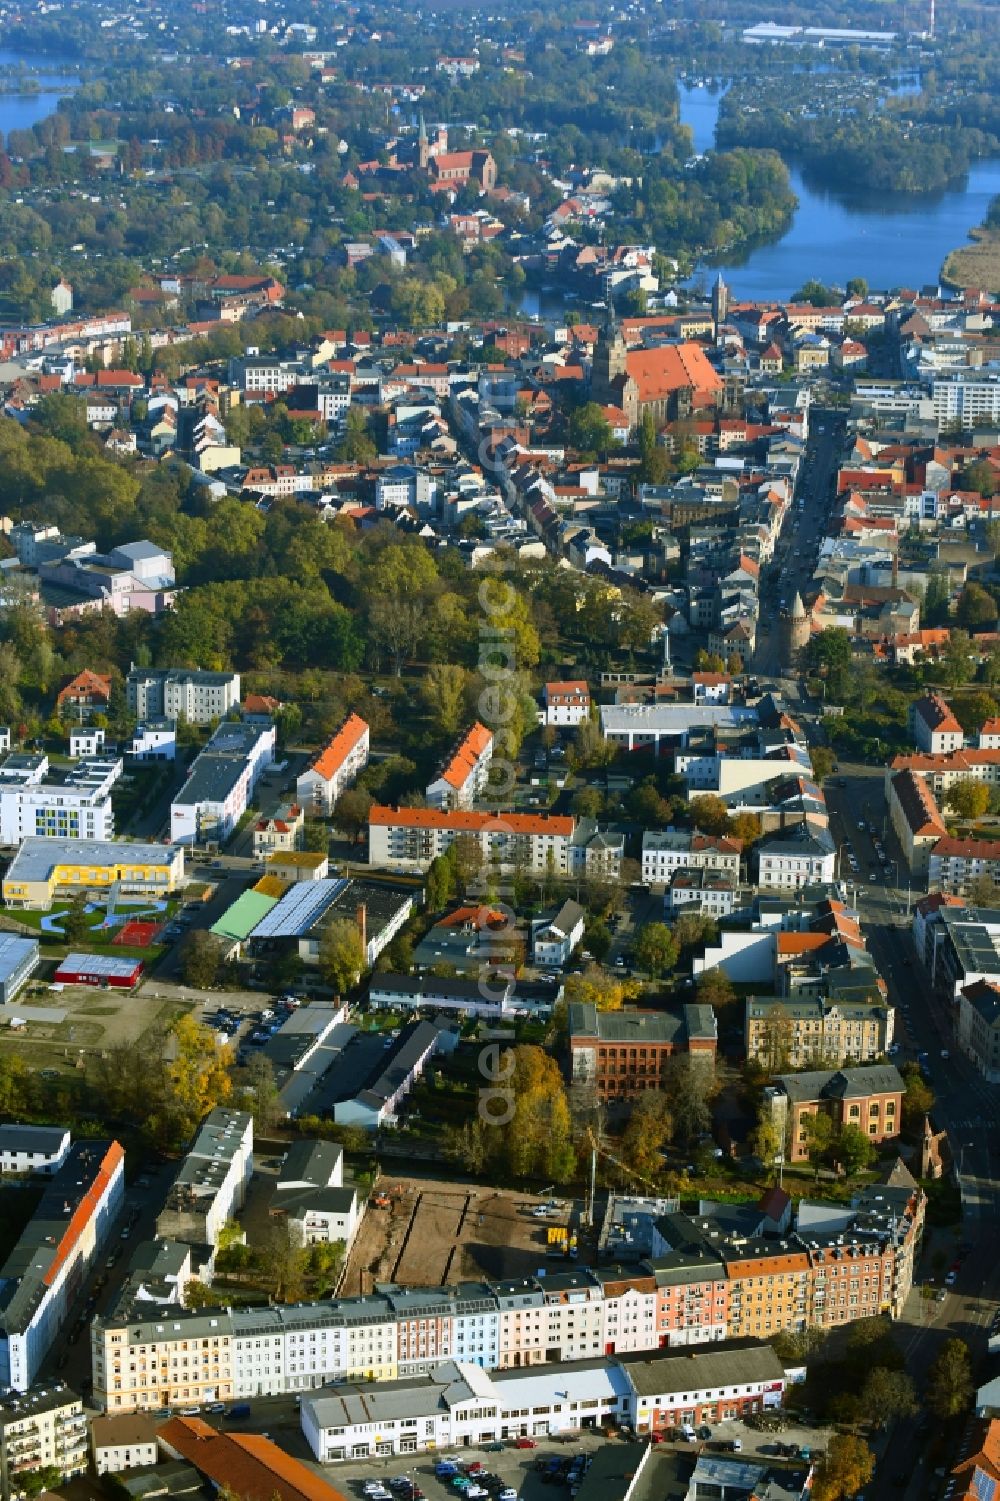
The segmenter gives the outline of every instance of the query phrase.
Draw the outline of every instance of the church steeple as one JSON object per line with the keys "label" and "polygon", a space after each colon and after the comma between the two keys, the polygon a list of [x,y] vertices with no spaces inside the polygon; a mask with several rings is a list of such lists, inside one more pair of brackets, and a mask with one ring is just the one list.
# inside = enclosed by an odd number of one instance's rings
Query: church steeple
{"label": "church steeple", "polygon": [[421,110],[419,117],[418,146],[418,165],[422,170],[426,170],[429,164],[429,144],[424,116]]}

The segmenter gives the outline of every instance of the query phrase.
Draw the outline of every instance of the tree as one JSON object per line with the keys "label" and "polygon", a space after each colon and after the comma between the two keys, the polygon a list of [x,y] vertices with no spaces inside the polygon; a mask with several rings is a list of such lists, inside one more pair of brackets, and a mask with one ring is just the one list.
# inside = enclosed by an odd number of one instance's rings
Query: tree
{"label": "tree", "polygon": [[362,831],[367,825],[373,801],[372,795],[364,787],[347,788],[337,800],[334,808],[333,819],[335,826],[351,838],[352,843],[356,843]]}
{"label": "tree", "polygon": [[330,922],[321,934],[319,950],[319,969],[323,980],[341,995],[351,990],[358,982],[367,964],[366,952],[357,923],[347,918],[340,918]]}
{"label": "tree", "polygon": [[46,1491],[51,1491],[61,1484],[63,1477],[63,1471],[58,1465],[47,1464],[35,1469],[20,1473],[17,1478],[17,1485],[20,1492],[29,1497],[37,1496]]}
{"label": "tree", "polygon": [[997,470],[989,460],[984,457],[974,461],[964,469],[961,479],[961,488],[975,491],[985,498],[993,497],[1000,488],[1000,480]]}
{"label": "tree", "polygon": [[961,590],[956,607],[956,619],[959,625],[968,630],[993,628],[998,617],[998,608],[994,599],[982,585],[971,581]]}
{"label": "tree", "polygon": [[828,747],[814,744],[809,751],[813,774],[816,781],[821,783],[831,775],[835,762],[834,752]]}
{"label": "tree", "polygon": [[636,936],[634,950],[637,966],[655,979],[660,977],[675,966],[678,955],[678,945],[669,927],[663,922],[656,921],[642,925]]}
{"label": "tree", "polygon": [[875,1149],[871,1141],[857,1125],[849,1123],[842,1126],[835,1144],[835,1154],[848,1176],[854,1176],[871,1165],[875,1157]]}
{"label": "tree", "polygon": [[310,818],[305,820],[303,830],[303,849],[309,852],[326,854],[329,850],[330,844],[330,832],[328,826],[321,818]]}
{"label": "tree", "polygon": [[860,1394],[860,1407],[868,1419],[876,1428],[883,1428],[896,1419],[910,1417],[917,1411],[917,1404],[914,1384],[905,1371],[888,1369],[882,1365],[874,1365],[868,1373]]}
{"label": "tree", "polygon": [[603,918],[595,917],[586,925],[584,941],[586,947],[598,963],[603,962],[611,948],[612,940],[612,935],[607,923]]}
{"label": "tree", "polygon": [[826,1158],[832,1144],[834,1132],[832,1119],[822,1111],[814,1111],[801,1116],[801,1128],[806,1138],[808,1159],[815,1169],[818,1178],[819,1169]]}
{"label": "tree", "polygon": [[963,819],[978,819],[987,812],[989,805],[989,788],[986,783],[976,781],[971,778],[961,778],[945,790],[942,801]]}
{"label": "tree", "polygon": [[377,448],[369,436],[367,418],[363,408],[352,404],[346,413],[344,435],[336,451],[337,458],[343,462],[356,463],[362,465],[371,463],[377,456]]}
{"label": "tree", "polygon": [[967,889],[967,896],[970,903],[975,907],[991,908],[1000,904],[1000,889],[993,877],[983,871],[969,882]]}
{"label": "tree", "polygon": [[768,1168],[774,1165],[779,1155],[784,1150],[783,1134],[773,1112],[766,1102],[762,1102],[758,1110],[755,1126],[751,1134],[750,1141],[751,1149],[756,1157]]}
{"label": "tree", "polygon": [[923,1078],[919,1068],[914,1062],[903,1066],[901,1071],[905,1086],[902,1102],[902,1115],[904,1124],[911,1128],[918,1126],[933,1107],[935,1098],[932,1090]]}
{"label": "tree", "polygon": [[86,899],[82,894],[74,894],[69,907],[61,919],[62,933],[69,947],[77,947],[91,937],[92,918],[88,913]]}
{"label": "tree", "polygon": [[621,1139],[620,1152],[621,1158],[643,1178],[655,1178],[663,1169],[662,1149],[670,1141],[673,1125],[666,1096],[658,1090],[648,1089],[641,1092],[633,1102],[630,1115]]}
{"label": "tree", "polygon": [[568,423],[568,439],[570,446],[580,452],[596,455],[618,446],[613,436],[611,427],[601,407],[595,402],[589,402],[573,410]]}
{"label": "tree", "polygon": [[436,728],[442,734],[450,737],[457,734],[465,715],[465,706],[470,679],[470,673],[459,664],[443,663],[432,663],[422,678],[420,692],[424,705]]}
{"label": "tree", "polygon": [[940,655],[939,664],[942,677],[947,686],[953,689],[963,686],[970,678],[972,673],[971,646],[968,634],[963,630],[953,629]]}
{"label": "tree", "polygon": [[727,834],[740,841],[746,850],[762,836],[763,830],[761,819],[758,815],[748,811],[743,811],[730,818]]}
{"label": "tree", "polygon": [[[562,1183],[571,1178],[576,1168],[576,1156],[572,1143],[571,1120],[564,1082],[557,1062],[538,1046],[522,1045],[513,1049],[513,1064],[509,1074],[509,1091],[500,1091],[498,1123],[491,1128],[509,1173],[517,1177],[536,1175]],[[507,1117],[499,1124],[499,1116]]]}
{"label": "tree", "polygon": [[724,801],[717,794],[709,793],[693,798],[691,805],[691,816],[696,828],[708,834],[719,835],[729,831],[729,811]]}
{"label": "tree", "polygon": [[711,1056],[685,1053],[676,1055],[669,1059],[664,1075],[664,1090],[672,1115],[677,1135],[688,1145],[710,1128],[712,1118],[710,1102],[717,1088],[714,1060]]}
{"label": "tree", "polygon": [[702,971],[698,978],[696,994],[699,1003],[711,1006],[716,1011],[723,1011],[734,1004],[737,998],[735,989],[724,970],[719,965]]}
{"label": "tree", "polygon": [[426,906],[429,912],[435,913],[444,909],[455,894],[456,886],[454,844],[432,860],[425,878],[425,896]]}
{"label": "tree", "polygon": [[830,627],[811,637],[805,652],[805,659],[808,669],[826,680],[828,696],[832,701],[843,700],[846,696],[852,666],[853,648],[851,635],[846,629],[839,627]]}
{"label": "tree", "polygon": [[197,989],[210,989],[217,983],[223,960],[221,943],[215,936],[205,930],[196,930],[189,933],[183,941],[181,952],[181,973],[186,984]]}
{"label": "tree", "polygon": [[948,622],[950,602],[950,589],[947,569],[941,565],[929,568],[920,623],[929,628],[942,626]]}
{"label": "tree", "polygon": [[874,1454],[864,1441],[855,1435],[838,1433],[831,1438],[825,1457],[816,1468],[812,1491],[814,1501],[839,1501],[843,1498],[856,1496],[870,1481],[874,1472]]}
{"label": "tree", "polygon": [[928,1371],[925,1400],[930,1411],[943,1421],[956,1417],[963,1413],[970,1402],[973,1390],[969,1347],[961,1340],[952,1339],[947,1341]]}
{"label": "tree", "polygon": [[709,914],[698,911],[682,911],[672,924],[672,931],[679,950],[690,949],[715,940],[718,931],[716,922]]}
{"label": "tree", "polygon": [[589,966],[579,975],[572,974],[567,977],[564,989],[565,1003],[577,1002],[594,1005],[598,1011],[612,1011],[621,1009],[626,1000],[635,1000],[640,993],[638,984],[630,980],[623,980],[595,964]]}
{"label": "tree", "polygon": [[1000,706],[990,694],[982,690],[956,700],[952,707],[956,717],[967,734],[977,734],[985,722],[1000,714]]}
{"label": "tree", "polygon": [[281,1117],[278,1092],[271,1060],[259,1050],[253,1053],[245,1069],[243,1089],[247,1108],[253,1115],[255,1130],[259,1135],[267,1135],[277,1124]]}

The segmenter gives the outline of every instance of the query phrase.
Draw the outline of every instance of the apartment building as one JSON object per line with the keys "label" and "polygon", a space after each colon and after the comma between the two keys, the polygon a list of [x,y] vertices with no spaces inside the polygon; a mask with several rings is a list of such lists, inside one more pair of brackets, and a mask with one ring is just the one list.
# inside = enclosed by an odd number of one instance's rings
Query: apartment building
{"label": "apartment building", "polygon": [[59,1472],[63,1482],[87,1471],[87,1422],[81,1399],[59,1380],[20,1392],[9,1392],[0,1399],[0,1494],[7,1501],[27,1494],[26,1476],[49,1466]]}
{"label": "apartment building", "polygon": [[229,721],[223,720],[192,764],[187,779],[171,804],[171,842],[183,846],[225,841],[250,805],[257,782],[274,759],[276,728],[270,720]]}
{"label": "apartment building", "polygon": [[894,1036],[895,1009],[886,1003],[818,996],[774,997],[749,996],[745,1003],[745,1045],[747,1058],[773,1071],[788,1068],[805,1068],[822,1064],[832,1065],[869,1063],[886,1056]]}
{"label": "apartment building", "polygon": [[920,885],[927,879],[931,852],[940,840],[947,837],[947,829],[933,797],[922,776],[910,770],[901,770],[889,777],[888,806],[890,821],[902,848],[912,879]]}
{"label": "apartment building", "polygon": [[765,1090],[765,1097],[787,1140],[790,1161],[802,1161],[808,1158],[808,1136],[804,1117],[822,1110],[830,1115],[836,1126],[855,1125],[877,1146],[899,1136],[902,1122],[902,1101],[905,1085],[897,1069],[887,1064],[779,1075],[774,1086]]}
{"label": "apartment building", "polygon": [[217,1246],[221,1229],[244,1204],[253,1170],[253,1118],[249,1113],[218,1107],[205,1118],[168,1191],[164,1207],[157,1216],[156,1234],[166,1239],[198,1245]]}
{"label": "apartment building", "polygon": [[359,773],[368,764],[370,735],[369,726],[360,716],[352,713],[296,780],[296,798],[309,816],[329,817],[342,793],[354,783]]}
{"label": "apartment building", "polygon": [[910,706],[909,715],[910,729],[919,750],[931,754],[939,754],[961,749],[965,743],[964,731],[947,703],[939,694],[929,693],[918,699]]}
{"label": "apartment building", "polygon": [[428,807],[440,809],[471,809],[476,799],[481,796],[487,786],[494,747],[494,737],[486,727],[477,721],[468,731],[449,757],[438,776],[426,787],[426,799]]}
{"label": "apartment building", "polygon": [[836,876],[837,844],[825,820],[807,817],[791,827],[766,833],[753,847],[752,864],[758,884],[772,890],[794,890],[817,883],[832,883]]}
{"label": "apartment building", "polygon": [[[283,1161],[270,1207],[272,1217],[282,1217],[288,1226],[290,1238],[294,1244],[302,1246],[343,1241],[346,1255],[353,1241],[360,1219],[357,1190],[343,1182],[343,1152],[341,1146],[331,1143],[299,1140],[290,1146]],[[323,1044],[320,1036],[310,1054]]]}
{"label": "apartment building", "polygon": [[124,1198],[124,1151],[117,1142],[87,1141],[72,1146],[62,1167],[52,1176],[32,1217],[0,1271],[4,1295],[0,1318],[0,1385],[25,1392],[33,1385],[40,1367],[54,1341],[64,1333],[66,1315],[97,1255],[102,1251]]}
{"label": "apartment building", "polygon": [[571,874],[575,868],[572,850],[576,821],[571,815],[502,813],[494,814],[458,810],[394,808],[373,805],[369,817],[369,864],[385,868],[423,871],[458,838],[466,837],[478,846],[483,859],[507,872],[519,867],[539,874],[550,872],[556,876]]}
{"label": "apartment building", "polygon": [[932,846],[928,859],[928,887],[932,890],[939,890],[955,896],[968,896],[971,885],[984,877],[1000,885],[1000,841],[956,838],[946,835]]}
{"label": "apartment building", "polygon": [[240,674],[180,668],[158,669],[132,667],[126,678],[126,700],[130,711],[138,720],[167,719],[176,721],[182,718],[193,724],[206,725],[223,718],[240,703]]}
{"label": "apartment building", "polygon": [[542,720],[545,725],[561,728],[575,727],[590,717],[591,699],[587,680],[569,680],[546,683],[543,689],[543,703]]}
{"label": "apartment building", "polygon": [[668,886],[677,871],[699,869],[709,871],[734,883],[739,882],[742,845],[740,840],[725,836],[714,836],[686,830],[644,831],[642,842],[641,861],[643,883],[658,888]]}
{"label": "apartment building", "polygon": [[1000,985],[984,980],[979,980],[960,988],[958,999],[957,1039],[960,1047],[990,1084],[1000,1084]]}
{"label": "apartment building", "polygon": [[157,1464],[160,1457],[156,1434],[157,1422],[152,1418],[137,1413],[118,1416],[96,1417],[91,1422],[91,1439],[95,1472],[99,1476],[106,1474],[119,1474],[130,1469]]}
{"label": "apartment building", "polygon": [[[144,1319],[134,1304],[96,1320],[91,1331],[95,1402],[110,1413],[313,1390],[334,1380],[391,1382],[422,1377],[443,1359],[520,1375],[542,1366],[551,1393],[553,1363],[560,1363],[560,1386],[568,1363],[697,1346],[816,1323],[831,1328],[871,1310],[899,1318],[912,1284],[913,1259],[922,1234],[925,1196],[900,1163],[883,1182],[868,1186],[849,1204],[802,1203],[793,1227],[788,1197],[775,1188],[756,1205],[724,1207],[697,1215],[667,1214],[653,1225],[653,1254],[633,1267],[555,1268],[540,1276],[435,1288],[401,1288],[385,1283],[364,1297],[312,1304],[190,1312],[163,1306]],[[507,1407],[501,1421],[520,1415]]]}
{"label": "apartment building", "polygon": [[69,1129],[61,1126],[52,1127],[15,1124],[0,1125],[0,1174],[35,1174],[51,1176],[63,1165],[70,1150],[71,1138]]}
{"label": "apartment building", "polygon": [[682,1051],[714,1057],[717,1046],[717,1025],[711,1006],[687,1004],[675,1012],[643,1011],[631,1007],[616,1011],[598,1011],[594,1004],[574,1002],[569,1006],[568,1035],[571,1082],[590,1087],[601,1101],[630,1099],[648,1089],[661,1089],[669,1059]]}
{"label": "apartment building", "polygon": [[665,896],[664,907],[669,917],[685,910],[695,910],[717,919],[730,915],[738,905],[740,893],[738,887],[730,878],[702,869],[688,869],[682,867],[674,873]]}
{"label": "apartment building", "polygon": [[122,895],[167,895],[181,888],[184,882],[184,850],[178,846],[124,842],[37,838],[25,839],[1,882],[4,905],[16,909],[49,910],[55,899],[81,891],[119,889]]}
{"label": "apartment building", "polygon": [[50,774],[47,756],[10,755],[0,767],[0,845],[18,847],[26,838],[91,839],[102,840],[114,837],[114,816],[110,791],[123,772],[123,762],[117,758],[87,757],[60,775]]}

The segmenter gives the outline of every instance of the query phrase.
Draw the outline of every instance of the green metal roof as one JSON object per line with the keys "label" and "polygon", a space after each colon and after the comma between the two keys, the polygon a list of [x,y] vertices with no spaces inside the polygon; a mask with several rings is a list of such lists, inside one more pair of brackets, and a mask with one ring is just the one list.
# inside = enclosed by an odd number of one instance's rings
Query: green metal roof
{"label": "green metal roof", "polygon": [[235,941],[244,941],[277,903],[275,898],[253,890],[248,890],[241,894],[217,922],[212,925],[211,932],[215,935]]}

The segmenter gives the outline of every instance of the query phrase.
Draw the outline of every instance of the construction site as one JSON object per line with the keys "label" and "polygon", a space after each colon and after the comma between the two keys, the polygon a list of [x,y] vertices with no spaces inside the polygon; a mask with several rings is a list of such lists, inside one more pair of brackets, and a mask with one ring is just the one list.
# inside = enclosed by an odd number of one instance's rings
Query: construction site
{"label": "construction site", "polygon": [[428,1177],[382,1178],[375,1186],[350,1255],[340,1290],[345,1297],[370,1292],[377,1282],[394,1282],[403,1285],[446,1285],[460,1280],[522,1278],[575,1259],[578,1207],[572,1202],[503,1189],[445,1182]]}

